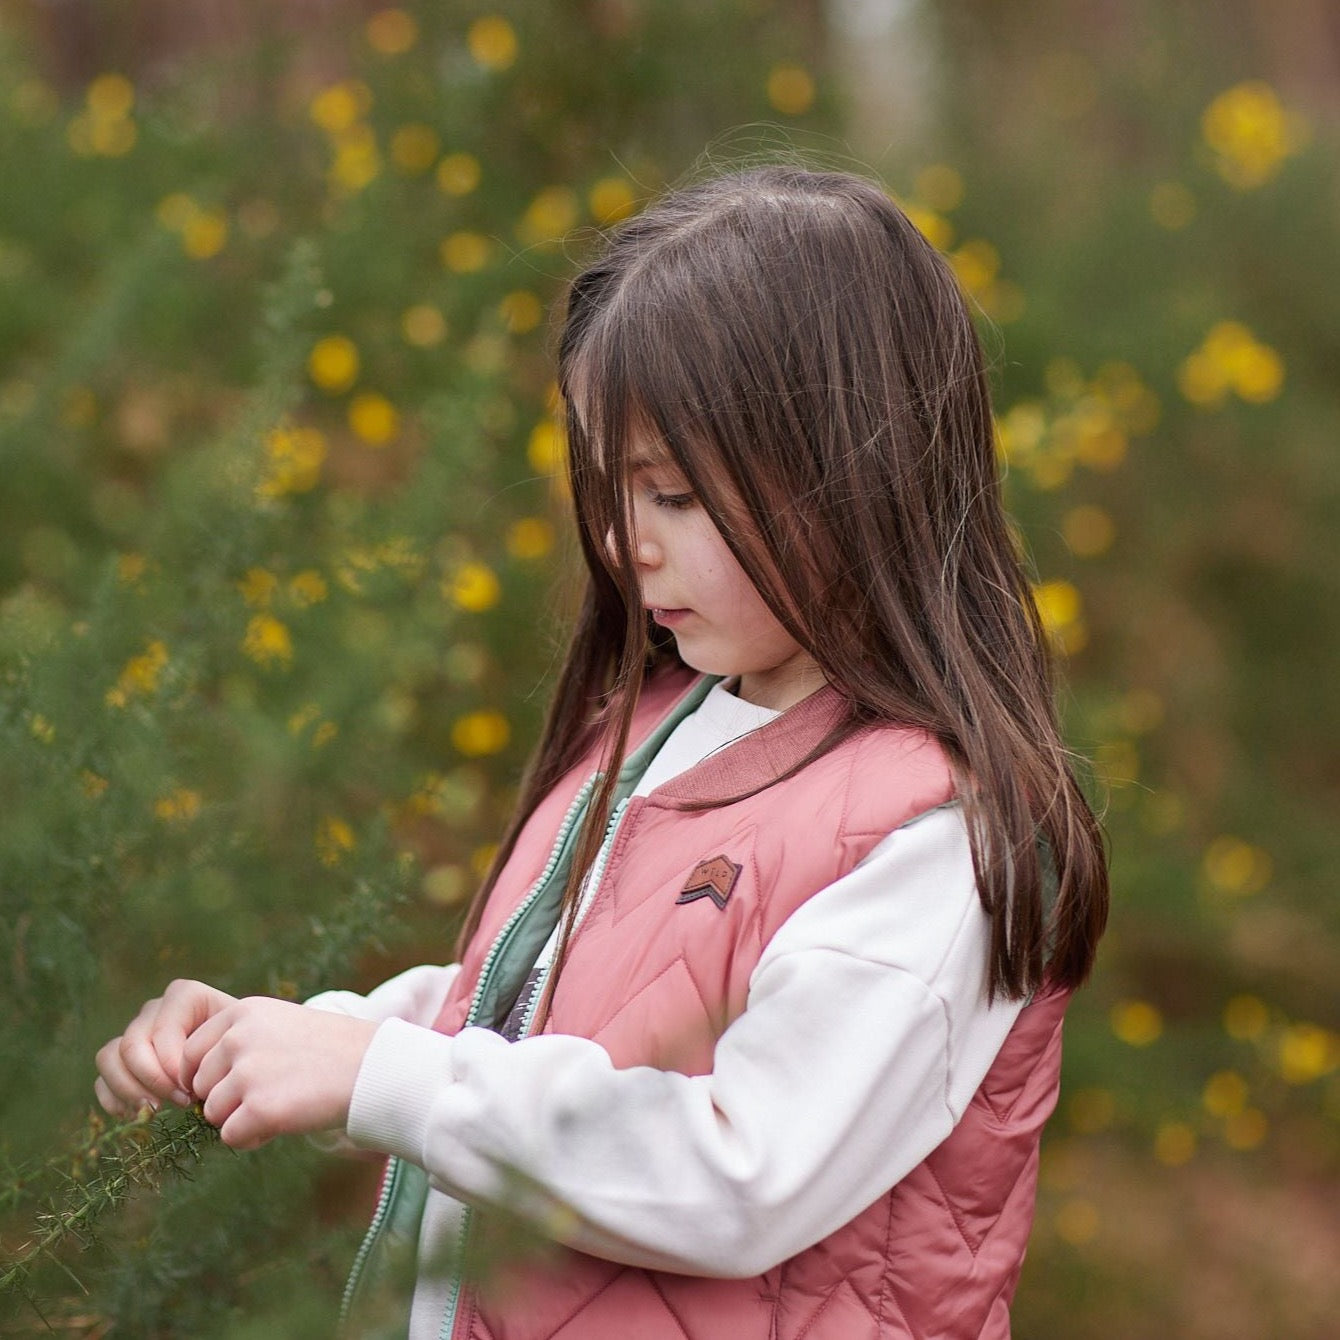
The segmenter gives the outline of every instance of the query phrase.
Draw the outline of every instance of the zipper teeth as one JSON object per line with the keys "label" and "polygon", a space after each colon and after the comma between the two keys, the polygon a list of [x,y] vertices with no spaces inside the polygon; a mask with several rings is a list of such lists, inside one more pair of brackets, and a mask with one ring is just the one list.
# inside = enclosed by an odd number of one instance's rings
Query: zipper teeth
{"label": "zipper teeth", "polygon": [[391,1163],[383,1183],[373,1217],[351,1268],[342,1299],[339,1316],[342,1324],[348,1320],[354,1298],[368,1257],[384,1223],[394,1191],[400,1177],[401,1161],[396,1157]]}
{"label": "zipper teeth", "polygon": [[533,903],[555,869],[572,826],[594,787],[596,778],[593,774],[582,787],[570,805],[563,819],[546,865],[527,897],[518,905],[496,937],[480,970],[475,993],[464,1026],[472,1026],[476,1021],[489,974],[513,928]]}
{"label": "zipper teeth", "polygon": [[[472,1026],[477,1018],[488,976],[511,931],[544,887],[556,869],[571,829],[593,791],[599,774],[593,774],[583,785],[568,807],[551,848],[550,855],[542,872],[533,885],[530,893],[514,911],[496,937],[481,968],[474,997],[464,1026]],[[448,1340],[455,1326],[462,1288],[462,1271],[471,1210],[468,1205],[463,1207],[456,1243],[456,1258],[451,1292],[439,1334],[440,1340]]]}
{"label": "zipper teeth", "polygon": [[[510,932],[554,871],[571,828],[594,787],[597,778],[594,774],[583,785],[571,803],[563,819],[544,870],[531,891],[510,917],[496,938],[483,965],[466,1022],[467,1027],[475,1022],[481,1003],[486,979]],[[383,1184],[374,1215],[353,1263],[341,1302],[340,1315],[342,1323],[347,1320],[368,1258],[381,1231],[400,1176],[401,1160],[393,1158],[390,1171]],[[458,1274],[441,1333],[446,1337],[454,1324],[460,1289],[460,1278]],[[465,1207],[458,1239],[458,1255],[463,1255],[470,1210]]]}
{"label": "zipper teeth", "polygon": [[455,1327],[462,1288],[467,1233],[471,1215],[471,1209],[467,1204],[463,1209],[457,1235],[455,1259],[452,1263],[453,1280],[450,1295],[439,1333],[439,1340],[449,1340]]}
{"label": "zipper teeth", "polygon": [[[600,849],[578,906],[578,922],[585,915],[585,911],[595,897],[611,852],[613,835],[629,803],[627,796],[616,805],[609,819]],[[525,1011],[517,1034],[518,1038],[528,1035],[553,962],[545,966],[542,979],[537,982]]]}

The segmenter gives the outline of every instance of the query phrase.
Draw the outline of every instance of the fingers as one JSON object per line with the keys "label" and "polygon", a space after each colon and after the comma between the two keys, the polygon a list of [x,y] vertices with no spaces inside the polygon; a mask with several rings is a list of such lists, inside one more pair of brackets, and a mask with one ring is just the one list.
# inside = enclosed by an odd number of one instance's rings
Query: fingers
{"label": "fingers", "polygon": [[204,1100],[230,1067],[230,1059],[219,1044],[236,1022],[236,1010],[218,1012],[192,1032],[181,1050],[179,1074],[181,1085],[198,1099]]}
{"label": "fingers", "polygon": [[96,1054],[99,1076],[95,1083],[95,1095],[100,1105],[111,1115],[124,1118],[132,1116],[147,1106],[157,1110],[159,1099],[131,1076],[120,1059],[119,1047],[122,1039],[117,1037],[108,1043]]}
{"label": "fingers", "polygon": [[97,1054],[98,1080],[95,1084],[95,1094],[105,1109],[116,1115],[131,1115],[147,1103],[155,1109],[166,1099],[185,1107],[193,1101],[188,1086],[181,1081],[182,1053],[187,1037],[201,1024],[233,1002],[234,998],[199,981],[174,981],[161,998],[147,1001],[122,1035],[106,1044]]}
{"label": "fingers", "polygon": [[180,1103],[190,1103],[190,1080],[181,1073],[184,1048],[188,1037],[213,1017],[235,1002],[235,998],[202,982],[186,980],[178,980],[171,983],[165,992],[153,1023],[150,1039],[159,1073],[170,1077],[174,1092],[167,1096]]}
{"label": "fingers", "polygon": [[149,1096],[156,1108],[161,1101],[168,1099],[181,1103],[184,1099],[174,1071],[170,1072],[163,1063],[154,1038],[163,1004],[163,999],[156,999],[146,1003],[116,1043],[119,1072],[114,1064],[102,1072],[116,1092],[121,1092],[115,1081],[124,1073],[127,1094],[133,1085]]}

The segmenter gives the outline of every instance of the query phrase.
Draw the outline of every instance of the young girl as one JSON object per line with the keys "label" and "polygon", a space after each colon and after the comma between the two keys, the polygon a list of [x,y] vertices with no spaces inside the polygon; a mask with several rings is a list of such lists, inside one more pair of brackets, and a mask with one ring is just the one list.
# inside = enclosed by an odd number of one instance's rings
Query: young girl
{"label": "young girl", "polygon": [[[468,916],[456,965],[417,967],[363,997],[333,991],[302,1006],[176,982],[99,1054],[98,1098],[112,1111],[198,1099],[229,1145],[251,1148],[280,1133],[339,1130],[358,1148],[391,1155],[379,1205],[345,1299],[350,1332],[477,1340],[1002,1338],[1032,1216],[1039,1133],[1057,1098],[1061,1015],[1090,968],[1108,896],[1101,836],[1057,734],[1044,638],[1002,507],[983,360],[951,270],[877,186],[850,176],[773,167],[720,178],[674,194],[616,230],[603,257],[573,284],[560,350],[575,507],[590,582],[544,732],[493,869]],[[460,1269],[502,1214],[530,1223],[555,1244],[475,1280]],[[384,1258],[397,1242],[417,1260],[417,1278],[389,1314],[373,1304]]]}

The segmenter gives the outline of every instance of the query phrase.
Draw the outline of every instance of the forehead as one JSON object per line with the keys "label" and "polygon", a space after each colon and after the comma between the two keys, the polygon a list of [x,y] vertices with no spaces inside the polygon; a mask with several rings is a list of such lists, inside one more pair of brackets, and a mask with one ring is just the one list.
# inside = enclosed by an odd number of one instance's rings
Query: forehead
{"label": "forehead", "polygon": [[631,475],[645,470],[677,468],[676,461],[660,434],[650,427],[644,415],[635,409],[628,409],[607,427],[602,426],[598,418],[593,422],[590,416],[591,405],[578,400],[573,402],[573,409],[588,444],[591,461],[601,473],[609,473],[612,464],[613,473]]}

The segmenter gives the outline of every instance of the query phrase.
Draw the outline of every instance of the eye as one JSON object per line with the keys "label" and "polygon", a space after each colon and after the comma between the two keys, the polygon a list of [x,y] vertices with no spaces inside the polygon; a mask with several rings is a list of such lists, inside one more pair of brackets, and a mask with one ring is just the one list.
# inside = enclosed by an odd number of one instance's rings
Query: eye
{"label": "eye", "polygon": [[655,506],[673,510],[682,510],[694,506],[697,497],[691,492],[675,494],[668,494],[653,490],[650,496],[652,502]]}

